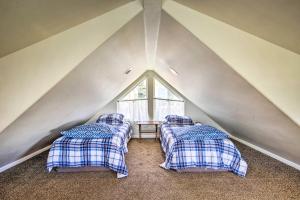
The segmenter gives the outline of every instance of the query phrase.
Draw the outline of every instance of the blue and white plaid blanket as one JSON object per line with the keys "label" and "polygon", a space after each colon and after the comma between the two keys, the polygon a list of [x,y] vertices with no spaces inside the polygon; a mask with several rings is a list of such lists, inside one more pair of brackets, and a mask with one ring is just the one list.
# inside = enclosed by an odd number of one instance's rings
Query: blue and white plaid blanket
{"label": "blue and white plaid blanket", "polygon": [[[166,154],[165,162],[160,165],[166,169],[177,169],[177,170],[195,167],[200,167],[212,169],[224,169],[232,172],[240,176],[245,176],[247,171],[247,164],[242,158],[240,153],[231,140],[227,139],[213,139],[191,140],[180,139],[176,138],[174,131],[174,127],[178,127],[178,125],[162,124],[161,128],[161,132],[160,136],[162,148]],[[185,127],[190,125],[182,125],[179,127]]]}
{"label": "blue and white plaid blanket", "polygon": [[211,126],[207,125],[197,125],[193,126],[177,127],[172,128],[173,130],[173,132],[177,140],[199,140],[218,139],[224,139],[228,138],[228,135],[225,133]]}
{"label": "blue and white plaid blanket", "polygon": [[89,124],[85,124],[78,126],[75,127],[66,131],[61,132],[61,133],[64,137],[73,138],[78,138],[76,139],[83,138],[88,138],[86,139],[93,138],[98,138],[96,139],[102,138],[100,139],[106,138],[110,138],[119,131],[117,127],[112,125],[109,125],[105,123],[93,123]]}
{"label": "blue and white plaid blanket", "polygon": [[128,171],[127,167],[125,163],[125,155],[128,151],[127,147],[127,143],[130,139],[131,135],[131,127],[129,123],[125,122],[122,126],[118,126],[119,131],[110,138],[75,138],[61,137],[54,141],[49,152],[47,163],[47,168],[49,172],[55,167],[77,167],[94,166],[105,167],[117,172],[118,178],[124,177],[128,175]]}

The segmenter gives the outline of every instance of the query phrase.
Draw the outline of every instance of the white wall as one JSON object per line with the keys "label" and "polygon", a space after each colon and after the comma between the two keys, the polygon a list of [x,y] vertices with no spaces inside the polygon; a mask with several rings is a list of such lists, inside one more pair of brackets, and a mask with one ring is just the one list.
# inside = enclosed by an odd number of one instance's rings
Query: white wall
{"label": "white wall", "polygon": [[93,51],[113,34],[142,10],[142,5],[138,1],[134,1],[125,5],[115,9],[100,16],[42,41],[11,54],[1,58],[0,63],[0,133],[12,122],[16,119],[64,77],[85,58]]}
{"label": "white wall", "polygon": [[230,66],[266,97],[300,126],[300,108],[299,104],[300,100],[300,55],[247,33],[215,19],[203,14],[170,0],[165,2],[163,9],[198,38],[226,62]]}
{"label": "white wall", "polygon": [[[130,90],[132,89],[133,85],[136,85],[139,81],[145,77],[149,78],[153,78],[153,77],[157,78],[170,88],[171,88],[171,90],[182,96],[185,102],[185,115],[192,117],[193,121],[195,122],[199,122],[213,126],[225,131],[222,127],[213,120],[202,110],[181,94],[173,87],[155,72],[150,70],[148,70],[140,77],[124,90],[116,97],[106,105],[95,113],[90,119],[89,122],[93,122],[97,120],[97,119],[101,114],[118,112],[117,111],[117,101],[121,96],[125,94]],[[133,128],[133,136],[134,138],[138,138],[138,126],[133,123],[132,122]],[[142,136],[144,138],[154,138],[156,134],[147,133],[143,133]],[[142,128],[144,128],[148,130],[153,130],[153,127],[146,127],[146,126]],[[150,109],[153,109],[153,105],[149,105]]]}
{"label": "white wall", "polygon": [[[165,12],[162,14],[157,56],[157,66],[155,69],[162,77],[196,105],[203,110],[215,121],[234,136],[260,147],[296,163],[300,163],[300,148],[299,144],[300,138],[300,127],[282,112],[263,95],[258,91],[209,48],[190,32]],[[178,72],[177,76],[172,74],[169,69],[170,66]]]}
{"label": "white wall", "polygon": [[[135,17],[128,23],[114,34],[94,51],[49,91],[33,105],[28,109],[16,120],[5,129],[0,135],[0,167],[18,159],[44,147],[52,143],[59,135],[60,131],[71,127],[86,120],[95,112],[107,104],[133,81],[141,75],[145,70],[146,64],[144,38],[143,17],[142,13]],[[124,73],[130,66],[134,66],[132,72],[128,75]]]}

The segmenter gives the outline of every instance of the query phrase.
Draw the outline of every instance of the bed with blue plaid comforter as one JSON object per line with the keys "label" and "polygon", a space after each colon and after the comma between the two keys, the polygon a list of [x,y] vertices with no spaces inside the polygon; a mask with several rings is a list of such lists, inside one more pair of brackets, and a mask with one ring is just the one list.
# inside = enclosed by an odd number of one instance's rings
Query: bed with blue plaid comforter
{"label": "bed with blue plaid comforter", "polygon": [[[160,136],[162,148],[165,153],[165,162],[161,164],[161,167],[168,169],[182,170],[183,169],[198,167],[200,168],[217,169],[232,171],[234,173],[240,176],[245,176],[247,169],[247,163],[243,159],[239,151],[238,150],[229,138],[215,139],[183,139],[176,134],[176,128],[180,126],[178,125],[172,125],[165,123],[161,125],[161,132]],[[180,125],[182,127],[192,126],[190,125]]]}
{"label": "bed with blue plaid comforter", "polygon": [[131,126],[129,122],[124,122],[123,125],[116,126],[119,131],[110,138],[77,138],[61,137],[54,141],[51,147],[48,158],[47,163],[47,168],[49,172],[54,168],[59,167],[59,168],[72,167],[84,167],[88,166],[97,167],[105,167],[117,172],[117,177],[120,178],[124,177],[128,175],[128,171],[127,167],[125,163],[125,155],[128,151],[127,144],[130,139],[131,135]]}

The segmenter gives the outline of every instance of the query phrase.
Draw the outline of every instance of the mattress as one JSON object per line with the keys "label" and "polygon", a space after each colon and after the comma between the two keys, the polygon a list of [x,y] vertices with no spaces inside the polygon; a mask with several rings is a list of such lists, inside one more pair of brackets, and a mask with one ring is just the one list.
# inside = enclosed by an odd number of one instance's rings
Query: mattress
{"label": "mattress", "polygon": [[54,141],[50,149],[47,162],[47,168],[49,172],[54,168],[71,168],[94,167],[102,167],[107,168],[117,173],[118,178],[124,177],[128,175],[128,171],[127,167],[125,163],[125,155],[128,151],[127,144],[131,137],[131,125],[127,122],[122,125],[118,127],[119,132],[110,138],[99,138],[95,139],[89,138],[73,138],[61,137]]}
{"label": "mattress", "polygon": [[[241,155],[239,151],[230,139],[220,139],[198,140],[177,140],[173,129],[179,125],[171,125],[166,123],[161,126],[160,134],[161,144],[162,148],[165,153],[165,161],[160,166],[166,169],[183,170],[194,168],[200,168],[208,170],[216,170],[231,171],[236,174],[240,176],[245,176],[247,171],[247,164]],[[183,126],[192,126],[190,125],[180,125]]]}

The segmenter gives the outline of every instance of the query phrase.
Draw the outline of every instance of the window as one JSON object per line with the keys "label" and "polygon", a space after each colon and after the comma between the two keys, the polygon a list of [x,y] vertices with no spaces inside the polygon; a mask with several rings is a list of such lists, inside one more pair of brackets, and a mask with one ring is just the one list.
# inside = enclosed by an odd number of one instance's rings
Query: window
{"label": "window", "polygon": [[154,79],[154,86],[155,90],[154,95],[154,118],[161,121],[164,120],[165,116],[169,114],[170,114],[184,115],[184,103],[183,99],[179,97],[171,91],[160,82],[156,79]]}
{"label": "window", "polygon": [[118,112],[124,114],[125,118],[134,121],[139,121],[148,120],[148,111],[147,84],[147,80],[145,79],[141,81],[141,82],[122,98],[118,101],[117,106]]}
{"label": "window", "polygon": [[[152,77],[144,79],[140,82],[133,88],[121,98],[117,101],[117,112],[124,114],[125,118],[131,121],[144,121],[149,120],[149,116],[155,120],[163,121],[166,115],[173,114],[180,115],[184,115],[184,101],[181,97],[161,83],[159,80]],[[148,83],[151,84],[149,88],[153,88],[153,93],[148,91]],[[148,108],[151,109],[148,114]]]}

